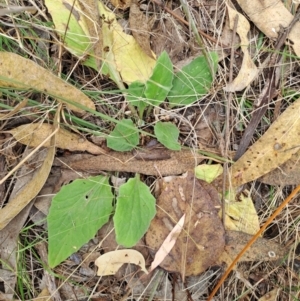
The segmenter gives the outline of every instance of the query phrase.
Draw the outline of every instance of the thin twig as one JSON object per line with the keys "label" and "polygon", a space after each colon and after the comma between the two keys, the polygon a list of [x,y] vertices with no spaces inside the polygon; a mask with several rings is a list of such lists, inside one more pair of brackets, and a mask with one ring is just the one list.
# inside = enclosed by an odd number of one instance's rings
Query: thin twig
{"label": "thin twig", "polygon": [[229,274],[240,259],[245,253],[253,244],[270,224],[281,212],[286,205],[297,195],[300,190],[300,183],[284,201],[275,211],[268,219],[266,222],[260,229],[252,238],[242,250],[234,260],[224,274],[214,289],[209,296],[207,300],[208,301],[212,300],[218,290]]}

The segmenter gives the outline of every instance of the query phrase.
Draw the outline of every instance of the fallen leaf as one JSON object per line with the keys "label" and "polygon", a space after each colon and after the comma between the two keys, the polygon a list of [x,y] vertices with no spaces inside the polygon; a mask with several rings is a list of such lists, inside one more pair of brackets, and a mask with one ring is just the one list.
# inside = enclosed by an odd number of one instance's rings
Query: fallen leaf
{"label": "fallen leaf", "polygon": [[231,191],[227,191],[225,198],[225,230],[231,230],[240,231],[249,234],[255,235],[260,228],[258,216],[252,200],[250,196],[250,191],[245,190],[238,195],[238,200],[236,200],[237,197],[235,192]]}
{"label": "fallen leaf", "polygon": [[[272,240],[267,239],[259,237],[249,249],[245,253],[240,260],[240,262],[259,261],[270,261],[277,260],[286,256],[289,252],[289,248],[281,245]],[[245,246],[253,236],[245,233],[234,231],[226,231],[226,243],[223,254],[218,258],[217,263],[221,265],[224,261],[229,266],[232,262]]]}
{"label": "fallen leaf", "polygon": [[129,7],[130,7],[132,1],[130,0],[112,0],[110,1],[115,8],[118,8],[124,10],[128,8]]}
{"label": "fallen leaf", "polygon": [[241,41],[240,46],[242,51],[244,55],[241,68],[236,78],[230,83],[228,83],[224,89],[225,91],[230,92],[240,91],[247,87],[251,83],[258,73],[257,67],[255,65],[252,60],[248,50],[249,41],[247,35],[250,29],[250,25],[246,18],[228,5],[227,4],[227,8],[229,19],[230,29],[233,30],[236,18],[238,18],[236,31],[239,36]]}
{"label": "fallen leaf", "polygon": [[[236,0],[242,9],[256,26],[267,36],[272,39],[277,39],[280,26],[287,27],[293,19],[293,16],[284,5],[283,1],[271,0],[256,0],[252,1],[242,0]],[[295,52],[297,56],[300,56],[300,41],[299,37],[300,27],[300,22],[297,22],[292,29],[288,36],[287,41],[290,41],[291,46]]]}
{"label": "fallen leaf", "polygon": [[[182,174],[188,170],[193,168],[203,160],[204,156],[194,153],[189,150],[173,151],[159,149],[151,150],[153,156],[149,160],[137,157],[130,152],[109,152],[109,155],[99,155],[95,156],[89,155],[79,155],[68,156],[68,158],[60,158],[61,162],[65,162],[71,168],[77,171],[95,172],[99,172],[99,170],[114,171],[123,171],[150,175],[161,176]],[[163,158],[159,158],[163,154]],[[65,168],[63,164],[61,168]]]}
{"label": "fallen leaf", "polygon": [[163,268],[170,272],[177,272],[181,273],[182,277],[199,274],[215,263],[223,251],[225,243],[224,230],[221,220],[218,216],[219,199],[217,191],[209,184],[195,178],[193,172],[189,172],[180,177],[175,177],[168,182],[160,180],[161,192],[157,200],[157,214],[152,221],[149,229],[146,235],[146,243],[152,252],[156,253],[168,235],[172,230],[184,213],[186,218],[182,232],[178,237],[175,245],[160,265]]}
{"label": "fallen leaf", "polygon": [[128,249],[124,249],[122,250],[118,250],[109,252],[102,255],[97,259],[96,258],[95,264],[98,268],[97,276],[101,276],[114,275],[119,269],[122,265],[126,263],[133,264],[140,266],[142,271],[148,274],[148,272],[145,267],[145,260],[141,253],[135,250]]}
{"label": "fallen leaf", "polygon": [[[37,123],[32,123],[30,124],[22,125],[7,132],[12,134],[17,141],[21,143],[32,147],[36,147],[42,143],[52,132],[52,125],[44,123],[43,124]],[[64,129],[60,128],[56,136],[56,147],[63,149],[67,149],[71,151],[86,151],[94,155],[106,153],[106,151],[98,146],[90,142],[77,134],[68,131]],[[50,143],[49,141],[44,144],[44,147],[49,147]]]}
{"label": "fallen leaf", "polygon": [[220,175],[223,174],[223,168],[221,164],[200,164],[202,165],[198,165],[195,169],[195,175],[198,179],[206,181],[208,183],[210,183],[216,178]]}
{"label": "fallen leaf", "polygon": [[55,154],[55,135],[51,137],[50,144],[49,148],[45,149],[46,155],[40,167],[31,180],[27,183],[22,188],[15,196],[3,209],[0,209],[0,231],[15,217],[22,211],[25,206],[29,204],[32,199],[37,195],[45,183],[50,173]]}
{"label": "fallen leaf", "polygon": [[265,133],[255,144],[251,146],[243,156],[230,168],[229,173],[231,176],[231,183],[233,187],[236,187],[256,179],[264,175],[280,166],[292,157],[295,153],[299,151],[300,139],[300,99],[298,99],[287,108],[273,123]]}
{"label": "fallen leaf", "polygon": [[6,52],[0,52],[0,86],[5,87],[27,90],[33,89],[54,97],[59,101],[66,104],[69,109],[81,114],[83,114],[84,110],[78,108],[75,103],[78,103],[90,109],[95,110],[95,105],[86,95],[76,88],[30,60],[22,57],[14,53]]}
{"label": "fallen leaf", "polygon": [[290,185],[298,185],[300,182],[300,148],[296,153],[292,155],[292,157],[279,167],[275,169],[263,176],[258,179],[258,181],[271,185],[283,185],[281,186]]}
{"label": "fallen leaf", "polygon": [[172,230],[168,235],[156,253],[153,262],[152,262],[150,271],[153,271],[156,267],[160,265],[161,263],[169,253],[175,244],[177,239],[181,232],[184,225],[185,218],[185,214],[184,214]]}
{"label": "fallen leaf", "polygon": [[[134,38],[139,45],[148,56],[154,58],[155,60],[155,55],[151,49],[150,42],[150,32],[148,24],[148,18],[140,9],[137,0],[132,0],[134,1],[128,1],[130,6],[129,23],[130,29]],[[126,2],[125,5],[127,4]]]}

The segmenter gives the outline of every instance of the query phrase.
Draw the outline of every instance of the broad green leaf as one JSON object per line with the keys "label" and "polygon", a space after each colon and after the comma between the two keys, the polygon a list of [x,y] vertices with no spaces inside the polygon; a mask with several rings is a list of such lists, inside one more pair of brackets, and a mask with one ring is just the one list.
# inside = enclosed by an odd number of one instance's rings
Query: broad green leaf
{"label": "broad green leaf", "polygon": [[141,182],[137,175],[134,179],[129,179],[127,183],[121,186],[119,190],[119,194],[117,198],[116,211],[113,219],[115,228],[117,243],[127,247],[133,247],[145,233],[149,227],[151,221],[156,213],[155,204],[155,200],[150,191],[148,186]]}
{"label": "broad green leaf", "polygon": [[59,193],[53,198],[48,217],[48,228],[49,242],[48,259],[50,267],[55,267],[69,256],[75,252],[84,244],[94,237],[98,229],[102,227],[108,220],[113,209],[112,204],[113,197],[110,186],[108,182],[108,178],[103,176],[98,176],[85,179],[78,179],[68,185],[62,187]]}
{"label": "broad green leaf", "polygon": [[139,136],[138,129],[129,128],[125,125],[128,125],[132,127],[134,127],[134,125],[131,119],[124,119],[119,123],[117,124],[115,128],[110,134],[107,138],[107,146],[112,149],[118,151],[129,151],[131,150],[138,145],[139,141]]}
{"label": "broad green leaf", "polygon": [[127,91],[128,91],[127,98],[126,96],[127,101],[138,108],[139,112],[141,112],[141,116],[144,110],[148,105],[145,98],[144,97],[145,84],[138,82],[132,82],[134,83],[130,84]]}
{"label": "broad green leaf", "polygon": [[166,147],[171,150],[180,150],[181,148],[180,144],[178,143],[179,131],[177,127],[173,124],[170,122],[160,122],[160,121],[155,124],[154,129],[155,135],[160,143],[161,143]]}
{"label": "broad green leaf", "polygon": [[[168,98],[171,107],[188,105],[193,103],[208,92],[212,84],[213,80],[208,63],[204,57],[198,57],[190,63],[182,68],[175,76],[173,82],[173,86],[168,96]],[[210,54],[213,64],[214,72],[216,72],[217,68],[218,57],[217,54],[212,52]]]}
{"label": "broad green leaf", "polygon": [[157,60],[156,64],[154,68],[153,73],[150,78],[146,83],[145,95],[149,102],[157,106],[163,102],[166,98],[168,94],[172,87],[173,75],[174,77],[173,70],[173,66],[171,61],[166,51],[164,51]]}

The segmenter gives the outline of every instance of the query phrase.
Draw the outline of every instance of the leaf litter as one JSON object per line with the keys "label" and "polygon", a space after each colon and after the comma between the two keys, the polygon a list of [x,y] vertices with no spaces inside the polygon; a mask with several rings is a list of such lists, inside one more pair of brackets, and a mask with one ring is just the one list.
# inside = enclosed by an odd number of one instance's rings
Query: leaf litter
{"label": "leaf litter", "polygon": [[[111,170],[127,172],[140,172],[143,174],[149,174],[161,177],[162,173],[166,175],[176,174],[180,174],[194,167],[199,162],[204,159],[205,159],[205,156],[200,155],[197,162],[195,163],[194,154],[190,152],[185,152],[185,150],[178,152],[170,152],[165,150],[159,149],[156,151],[146,149],[142,151],[142,156],[135,151],[128,153],[121,154],[115,153],[110,153],[110,157],[103,155],[96,156],[84,155],[79,155],[76,160],[68,160],[72,163],[77,161],[77,163],[71,167],[77,171],[77,168],[83,170],[87,167],[91,171],[107,170]],[[295,143],[286,144],[287,142],[282,138],[279,139],[279,142],[273,143],[273,150],[267,158],[274,156],[281,157],[274,164],[269,167],[264,166],[260,167],[261,161],[254,161],[257,159],[251,157],[250,168],[242,174],[234,172],[234,177],[230,178],[233,180],[234,186],[239,186],[241,182],[246,183],[261,176],[262,172],[265,172],[265,167],[272,172],[272,170],[276,170],[282,172],[281,167],[283,162],[285,164],[291,160],[291,165],[297,163],[297,152],[292,150],[292,155],[287,159],[281,152],[285,153],[289,152],[290,148],[297,148],[298,143],[294,136],[290,134],[289,139]],[[289,251],[285,248],[277,249],[279,245],[277,244],[271,245],[268,239],[261,238],[257,241],[258,243],[255,247],[250,249],[246,257],[242,259],[246,261],[249,260],[262,260],[267,261],[272,259],[269,254],[271,249],[276,254],[276,258],[281,258]],[[214,262],[221,264],[225,262],[229,263],[230,261],[244,245],[249,238],[246,234],[239,233],[239,235],[236,239],[232,239],[237,232],[229,231],[225,230],[225,244],[223,247],[223,251],[219,258]],[[285,121],[281,121],[283,122],[277,127],[282,131],[290,132],[292,125],[290,124],[285,127]],[[265,138],[265,141],[261,142],[261,148],[263,151],[267,148],[267,144],[271,141]],[[180,44],[180,49],[178,53],[184,53],[188,48],[184,49],[185,43],[177,43],[177,47]],[[167,219],[169,219],[169,215],[164,218],[164,223],[167,223],[169,229],[172,229],[171,224],[175,225],[174,220],[168,224]],[[238,195],[235,195],[234,197],[237,204],[243,205],[244,201],[238,198]],[[39,90],[41,86],[34,87],[26,82],[28,87],[21,87],[23,89],[30,87],[31,88]],[[179,198],[182,200],[183,195],[181,189],[178,189],[179,193],[175,198]],[[189,238],[192,237],[191,232],[188,227],[188,231],[183,232]],[[115,71],[119,72],[124,67],[117,66],[117,63],[115,66]],[[176,257],[185,256],[186,252],[185,251],[180,253],[176,253]],[[189,115],[189,110],[184,114],[188,114],[184,116],[189,116],[189,120],[193,120],[193,114]],[[209,266],[205,259],[201,261],[204,266]],[[77,292],[79,297],[79,292],[76,288],[76,286],[73,286],[73,292]],[[237,163],[233,165],[232,170],[235,171],[234,166],[239,166],[240,162],[235,162]],[[109,31],[109,24],[104,21],[106,28],[106,30]],[[245,158],[244,163],[241,163],[243,167],[247,166],[247,161]],[[180,216],[176,210],[176,206],[172,206],[174,207],[176,217]],[[74,98],[81,99],[82,95],[80,93]],[[228,252],[227,257],[222,258],[224,252]],[[184,267],[183,271],[179,271],[184,276],[186,267]],[[87,35],[94,38],[90,30]],[[276,130],[273,133],[274,137],[278,137]],[[152,40],[150,44],[155,45],[155,41],[153,41],[153,37],[151,37]],[[114,57],[111,56],[107,56],[107,61]],[[72,151],[82,151],[82,150],[74,148]],[[255,176],[250,174],[254,169],[255,171]],[[108,245],[106,250],[110,249],[113,245]],[[109,47],[113,44],[112,40],[109,41]],[[67,162],[68,156],[67,158],[63,158],[63,162]],[[159,26],[157,28],[161,28],[162,22],[159,22]],[[15,85],[10,87],[21,88],[19,86]],[[284,176],[281,184],[288,183],[284,181]],[[170,23],[174,24],[178,24],[174,20]],[[82,114],[83,111],[79,110],[76,112]],[[232,221],[236,218],[233,214],[232,216]],[[289,169],[285,169],[284,172],[288,173]],[[182,182],[179,186],[182,185],[186,185],[186,183]],[[146,48],[140,47],[146,52],[147,52]],[[180,128],[182,124],[178,123],[178,127]],[[194,218],[190,216],[189,222],[192,218],[192,222]],[[56,271],[61,271],[59,266]],[[188,176],[192,178],[192,172]],[[174,204],[175,200],[171,201],[171,204]],[[153,155],[154,160],[149,158]],[[296,47],[296,43],[294,47],[297,54]],[[179,58],[175,55],[175,60]],[[126,80],[130,83],[130,78]],[[240,84],[245,84],[242,80]],[[69,149],[66,147],[61,147],[64,149]],[[71,291],[69,291],[69,296],[71,296]],[[178,32],[178,28],[177,26],[176,35]],[[248,54],[252,55],[251,50]],[[10,129],[11,133],[15,130]],[[249,202],[253,205],[251,199]],[[235,252],[229,252],[235,249]],[[177,291],[178,296],[181,294]],[[248,55],[244,54],[244,58]],[[221,219],[217,215],[216,218]],[[272,257],[274,253],[270,253]],[[182,296],[181,300],[185,300]],[[172,31],[175,28],[171,27]],[[85,165],[89,162],[90,161],[89,165]],[[260,28],[259,24],[256,25]],[[163,36],[164,40],[167,39]],[[169,16],[167,20],[170,20]],[[110,19],[105,21],[111,21]],[[242,73],[238,73],[238,77],[239,75]],[[151,156],[148,156],[150,152]],[[262,249],[264,245],[265,249]],[[126,281],[130,283],[130,280]],[[135,285],[132,286],[132,290]],[[44,77],[47,79],[49,77]],[[239,88],[235,90],[236,92]],[[274,144],[276,145],[274,149]],[[55,168],[60,168],[59,166]],[[203,227],[207,230],[205,226]],[[248,220],[248,217],[245,218]],[[156,51],[156,55],[158,54]],[[109,158],[107,162],[107,158]],[[81,279],[83,279],[81,275]],[[72,157],[73,155],[69,156]],[[176,245],[175,248],[176,251]],[[65,285],[64,288],[65,291]]]}

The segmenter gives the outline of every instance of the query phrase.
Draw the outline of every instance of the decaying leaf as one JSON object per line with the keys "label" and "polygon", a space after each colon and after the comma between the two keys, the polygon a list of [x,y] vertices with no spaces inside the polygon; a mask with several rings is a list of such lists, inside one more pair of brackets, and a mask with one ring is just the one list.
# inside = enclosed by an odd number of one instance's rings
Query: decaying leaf
{"label": "decaying leaf", "polygon": [[[281,245],[272,240],[273,241],[263,238],[259,237],[254,243],[246,252],[242,257],[240,261],[248,262],[249,261],[268,261],[277,260],[286,256],[289,252],[288,248]],[[234,231],[226,231],[226,245],[224,251],[217,261],[217,264],[222,264],[224,261],[229,266],[232,262],[245,246],[253,236],[245,233]]]}
{"label": "decaying leaf", "polygon": [[236,187],[260,177],[280,166],[292,157],[295,153],[299,151],[300,139],[300,99],[298,99],[287,108],[274,122],[262,137],[253,145],[247,151],[230,169],[231,181],[232,186]]}
{"label": "decaying leaf", "polygon": [[130,0],[112,0],[110,1],[115,8],[118,8],[124,10],[128,8],[129,7],[130,7],[132,1]]}
{"label": "decaying leaf", "polygon": [[[52,125],[48,124],[33,123],[31,124],[22,125],[7,132],[12,134],[17,141],[21,143],[32,147],[36,147],[44,141],[49,136],[52,131]],[[68,131],[64,129],[60,128],[56,136],[56,147],[73,151],[86,151],[95,155],[100,154],[106,153],[106,151],[98,146],[90,142],[77,134]],[[49,147],[50,143],[49,141],[45,143],[44,147]]]}
{"label": "decaying leaf", "polygon": [[216,178],[223,173],[223,168],[221,164],[200,164],[202,165],[198,165],[195,169],[195,176],[199,179],[206,181],[208,183],[210,183]]}
{"label": "decaying leaf", "polygon": [[169,253],[174,246],[178,237],[180,234],[184,225],[185,218],[185,214],[184,214],[166,238],[159,249],[156,253],[153,262],[152,262],[150,271],[154,270],[165,258]]}
{"label": "decaying leaf", "polygon": [[184,213],[186,216],[184,227],[181,233],[178,237],[175,245],[160,266],[171,272],[179,272],[183,277],[191,275],[195,275],[199,274],[213,264],[224,250],[225,241],[224,236],[224,229],[221,221],[218,215],[219,199],[217,191],[209,184],[203,181],[195,179],[193,172],[189,172],[180,177],[174,177],[170,182],[160,181],[161,188],[161,192],[157,200],[157,214],[152,221],[149,229],[146,235],[146,243],[154,254],[158,249]]}
{"label": "decaying leaf", "polygon": [[235,19],[237,18],[237,34],[239,35],[241,42],[241,49],[244,55],[242,65],[238,75],[232,82],[233,83],[228,83],[224,89],[225,91],[230,92],[240,91],[247,87],[252,81],[256,76],[258,72],[257,68],[251,59],[250,55],[247,48],[248,48],[249,42],[247,35],[250,29],[250,25],[246,18],[228,5],[227,4],[227,8],[229,17],[230,30],[234,28]]}
{"label": "decaying leaf", "polygon": [[49,146],[46,150],[46,156],[39,169],[35,174],[31,180],[27,183],[23,187],[15,196],[4,208],[0,210],[0,231],[16,216],[20,213],[25,206],[29,204],[32,199],[37,195],[45,183],[49,175],[53,162],[55,154],[55,135],[51,137]]}
{"label": "decaying leaf", "polygon": [[45,93],[54,97],[59,101],[65,103],[69,109],[81,114],[85,111],[76,107],[76,102],[90,109],[95,110],[95,105],[86,95],[76,88],[30,60],[10,52],[0,52],[0,86],[27,90],[31,89],[41,91],[39,92]]}
{"label": "decaying leaf", "polygon": [[119,269],[122,265],[126,263],[133,264],[140,266],[142,271],[148,274],[148,272],[145,267],[145,260],[141,253],[135,250],[129,249],[122,249],[124,250],[119,250],[108,252],[96,259],[95,264],[98,268],[97,276],[101,276],[114,275]]}
{"label": "decaying leaf", "polygon": [[[238,3],[243,10],[255,25],[267,36],[272,39],[277,38],[280,26],[287,27],[293,19],[293,16],[284,5],[283,1],[271,0],[255,0],[251,1],[243,0],[237,0]],[[290,33],[289,33],[287,41],[291,41],[291,46],[294,50],[297,56],[300,56],[300,41],[299,37],[300,27],[300,22],[297,22],[293,27]]]}
{"label": "decaying leaf", "polygon": [[260,297],[258,301],[271,301],[278,300],[277,297],[278,297],[280,292],[283,289],[281,288],[276,288],[272,290],[265,294],[264,296]]}
{"label": "decaying leaf", "polygon": [[291,158],[282,165],[263,176],[258,179],[261,182],[271,185],[298,185],[300,182],[300,147],[299,145],[299,150],[294,154],[293,154]]}
{"label": "decaying leaf", "polygon": [[255,235],[260,228],[259,219],[249,192],[250,191],[244,190],[238,197],[238,201],[236,198],[236,194],[231,191],[227,192],[225,200],[225,230],[231,230],[240,231],[249,234]]}

